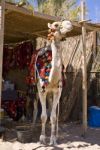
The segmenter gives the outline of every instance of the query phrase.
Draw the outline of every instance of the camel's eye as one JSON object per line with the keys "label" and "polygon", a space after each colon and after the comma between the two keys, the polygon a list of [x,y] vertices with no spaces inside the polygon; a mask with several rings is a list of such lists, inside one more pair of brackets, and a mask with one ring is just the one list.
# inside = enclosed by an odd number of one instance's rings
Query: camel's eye
{"label": "camel's eye", "polygon": [[58,27],[58,24],[55,24],[55,27]]}

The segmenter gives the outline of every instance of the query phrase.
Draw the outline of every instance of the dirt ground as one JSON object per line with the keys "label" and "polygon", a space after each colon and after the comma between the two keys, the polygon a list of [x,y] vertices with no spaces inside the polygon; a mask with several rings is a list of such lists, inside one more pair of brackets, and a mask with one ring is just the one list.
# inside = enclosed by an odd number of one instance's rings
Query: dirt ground
{"label": "dirt ground", "polygon": [[[38,141],[40,133],[41,128],[40,124],[33,128],[32,135],[29,136],[33,136],[32,137],[31,141],[24,141],[24,143],[18,141],[17,138],[17,134],[15,128],[7,129],[6,133],[5,134],[4,141],[0,140],[0,150],[69,150],[67,149],[72,150],[96,150],[100,149],[100,128],[88,128],[87,133],[85,139],[82,135],[82,125],[79,123],[73,122],[75,123],[71,122],[70,123],[62,124],[60,122],[59,127],[59,132],[58,145],[54,147],[53,146],[49,146],[50,130],[50,125],[49,123],[46,127],[47,139],[47,145],[41,145]],[[27,132],[26,135],[24,135],[26,138]]]}

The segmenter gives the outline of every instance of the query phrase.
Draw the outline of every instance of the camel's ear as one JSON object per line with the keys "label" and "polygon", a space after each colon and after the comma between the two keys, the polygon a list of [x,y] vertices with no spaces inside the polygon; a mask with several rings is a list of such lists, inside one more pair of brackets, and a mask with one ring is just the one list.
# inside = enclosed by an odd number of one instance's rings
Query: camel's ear
{"label": "camel's ear", "polygon": [[48,23],[48,28],[52,29],[51,28],[51,24],[49,23]]}

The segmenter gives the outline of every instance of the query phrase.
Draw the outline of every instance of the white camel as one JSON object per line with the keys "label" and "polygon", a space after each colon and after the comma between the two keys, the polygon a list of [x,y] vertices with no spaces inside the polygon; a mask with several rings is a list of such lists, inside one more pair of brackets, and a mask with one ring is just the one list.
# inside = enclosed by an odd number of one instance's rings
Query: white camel
{"label": "white camel", "polygon": [[[42,88],[43,86],[43,82],[38,73],[38,81],[37,86],[40,100],[42,108],[41,120],[42,122],[42,129],[40,137],[40,141],[42,144],[46,144],[45,138],[46,140],[45,133],[45,125],[47,120],[46,103],[46,98],[48,93],[52,93],[53,96],[52,105],[50,118],[51,124],[51,130],[50,145],[56,145],[56,138],[57,140],[56,133],[56,126],[57,118],[56,109],[60,99],[62,90],[62,60],[61,56],[62,56],[60,45],[60,42],[67,32],[71,31],[72,29],[72,25],[70,21],[61,21],[63,22],[58,21],[60,22],[55,22],[51,24],[49,23],[48,22],[48,27],[50,30],[50,34],[48,35],[49,43],[51,48],[52,54],[52,60],[51,64],[52,66],[48,80],[48,85],[46,86],[44,92]],[[47,48],[48,47],[44,48],[47,49]]]}

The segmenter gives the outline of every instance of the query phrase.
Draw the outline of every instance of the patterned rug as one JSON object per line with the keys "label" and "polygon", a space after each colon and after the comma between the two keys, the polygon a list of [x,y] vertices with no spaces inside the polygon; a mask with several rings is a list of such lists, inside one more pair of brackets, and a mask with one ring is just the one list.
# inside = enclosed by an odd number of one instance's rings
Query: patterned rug
{"label": "patterned rug", "polygon": [[43,55],[40,54],[37,59],[36,63],[38,74],[44,83],[43,85],[45,88],[48,84],[48,81],[50,73],[52,67],[51,63],[52,59],[52,54],[51,50],[47,50],[47,51],[42,54]]}
{"label": "patterned rug", "polygon": [[37,81],[36,73],[36,69],[39,76],[42,80],[44,83],[43,85],[44,87],[48,85],[48,80],[50,73],[50,71],[52,67],[51,63],[52,59],[52,51],[48,49],[48,50],[44,48],[42,48],[42,49],[34,51],[33,56],[32,54],[31,62],[29,68],[29,76],[27,76],[26,81],[28,84],[33,84],[35,85]]}

